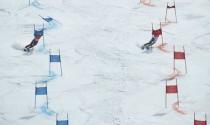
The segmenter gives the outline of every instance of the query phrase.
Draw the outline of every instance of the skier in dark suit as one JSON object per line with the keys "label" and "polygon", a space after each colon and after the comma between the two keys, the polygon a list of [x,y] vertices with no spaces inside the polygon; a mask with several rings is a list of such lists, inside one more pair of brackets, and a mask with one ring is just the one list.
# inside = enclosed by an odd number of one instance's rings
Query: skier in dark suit
{"label": "skier in dark suit", "polygon": [[158,39],[159,36],[154,36],[154,34],[149,42],[144,44],[141,48],[142,49],[146,49],[144,48],[148,49],[152,47],[152,45],[154,45]]}
{"label": "skier in dark suit", "polygon": [[39,40],[43,35],[43,30],[37,31],[35,29],[34,34],[34,38],[31,42],[31,43],[25,46],[24,51],[29,52],[30,52],[31,49],[38,44]]}

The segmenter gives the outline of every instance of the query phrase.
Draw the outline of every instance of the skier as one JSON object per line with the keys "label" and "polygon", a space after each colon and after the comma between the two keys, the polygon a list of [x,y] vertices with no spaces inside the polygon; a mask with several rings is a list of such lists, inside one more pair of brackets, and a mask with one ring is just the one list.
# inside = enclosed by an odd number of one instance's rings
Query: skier
{"label": "skier", "polygon": [[38,44],[39,39],[34,38],[31,42],[31,43],[25,46],[24,51],[29,52],[30,50],[31,49]]}
{"label": "skier", "polygon": [[26,52],[30,52],[31,49],[33,49],[33,47],[37,45],[39,41],[39,40],[43,35],[43,29],[39,31],[36,31],[35,29],[34,34],[34,38],[31,42],[31,43],[25,46],[24,51]]}
{"label": "skier", "polygon": [[144,44],[141,48],[143,50],[146,48],[147,49],[151,48],[153,44],[154,45],[158,39],[159,36],[153,35],[150,41],[149,42]]}

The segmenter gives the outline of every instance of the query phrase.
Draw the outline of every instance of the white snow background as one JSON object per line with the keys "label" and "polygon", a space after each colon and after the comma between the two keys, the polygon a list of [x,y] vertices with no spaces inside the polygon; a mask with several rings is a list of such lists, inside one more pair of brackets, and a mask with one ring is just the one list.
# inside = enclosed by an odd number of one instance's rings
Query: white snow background
{"label": "white snow background", "polygon": [[[169,52],[164,52],[154,47],[152,51],[146,52],[137,47],[137,44],[141,45],[149,41],[151,37],[151,23],[154,23],[155,28],[159,27],[158,23],[164,21],[167,0],[152,0],[153,7],[140,4],[138,0],[31,0],[31,6],[28,6],[28,0],[0,0],[0,93],[0,125],[55,125],[56,121],[56,112],[61,120],[68,112],[70,125],[183,125],[193,125],[193,114],[195,111],[198,119],[204,120],[204,113],[206,113],[208,122],[210,118],[210,69],[209,65],[210,61],[210,0],[175,0],[176,4],[178,23],[171,23],[163,27],[163,34],[164,40],[167,44],[164,48]],[[177,67],[182,73],[177,79],[180,104],[179,112],[175,110],[174,106],[176,102],[176,95],[168,95],[168,107],[165,109],[165,80],[173,71],[173,44],[180,51],[183,45],[185,48],[188,73],[184,75],[184,61],[177,61]],[[33,38],[33,24],[39,27],[44,23],[46,28],[45,33],[45,49],[40,42],[34,49],[33,54],[28,55],[21,51],[13,48],[16,46],[24,46],[29,43]],[[60,48],[63,71],[63,76],[59,77],[59,64],[52,64],[52,77],[48,77],[49,55],[49,49],[51,49],[55,55]],[[37,96],[37,110],[34,109],[34,94],[36,80],[40,84],[48,83],[48,93],[49,109],[46,108],[45,96]],[[53,22],[48,23],[39,16],[54,18]],[[170,10],[169,17],[172,17],[173,11]],[[172,80],[167,82],[174,84],[176,80]],[[157,45],[161,42],[159,38]]]}

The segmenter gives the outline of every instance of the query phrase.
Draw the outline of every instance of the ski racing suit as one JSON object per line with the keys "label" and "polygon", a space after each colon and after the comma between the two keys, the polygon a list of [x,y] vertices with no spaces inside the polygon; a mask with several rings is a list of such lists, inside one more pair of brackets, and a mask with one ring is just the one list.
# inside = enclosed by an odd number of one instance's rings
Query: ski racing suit
{"label": "ski racing suit", "polygon": [[29,52],[31,48],[32,48],[38,44],[39,39],[34,38],[31,43],[25,46],[24,51],[28,51]]}
{"label": "ski racing suit", "polygon": [[143,45],[146,47],[150,47],[155,44],[158,38],[158,37],[153,36],[149,42]]}

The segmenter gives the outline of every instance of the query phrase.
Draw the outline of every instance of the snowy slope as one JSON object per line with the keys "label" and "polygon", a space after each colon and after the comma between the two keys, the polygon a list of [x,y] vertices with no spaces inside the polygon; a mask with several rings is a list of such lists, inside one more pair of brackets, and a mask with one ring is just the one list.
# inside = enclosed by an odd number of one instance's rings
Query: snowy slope
{"label": "snowy slope", "polygon": [[[197,112],[198,119],[204,119],[204,113],[210,114],[210,80],[209,76],[210,72],[209,64],[210,56],[210,17],[209,13],[210,6],[210,0],[176,0],[177,13],[178,23],[172,23],[163,27],[163,34],[164,40],[167,44],[165,47],[167,53],[155,48],[150,52],[145,52],[139,49],[136,45],[141,45],[149,41],[151,37],[151,22],[157,28],[160,21],[164,22],[165,10],[167,0],[152,0],[153,7],[139,5],[139,0],[108,0],[104,1],[100,0],[32,0],[31,6],[28,6],[28,1],[0,0],[0,22],[1,38],[0,55],[1,59],[0,66],[0,125],[32,125],[43,124],[48,125],[57,123],[55,122],[57,112],[62,119],[68,112],[70,125],[137,125],[141,124],[152,125],[193,125],[193,112]],[[177,76],[180,102],[180,107],[177,112],[176,104],[176,95],[169,95],[168,105],[165,109],[165,80],[173,71],[173,44],[180,51],[184,44],[186,53],[188,73],[184,76],[183,61],[180,61],[176,64],[183,75]],[[26,55],[22,51],[14,49],[14,45],[27,45],[33,38],[33,24],[40,26],[43,22],[46,27],[45,36],[45,49],[40,42],[36,47],[32,55]],[[49,109],[46,109],[45,96],[41,97],[37,97],[37,110],[34,109],[34,89],[36,81],[42,84],[47,80],[48,86]],[[59,65],[52,64],[53,77],[48,76],[49,55],[48,51],[50,48],[55,54],[60,48],[63,71],[63,76],[59,77]],[[49,16],[53,18],[54,22],[50,24],[43,20],[39,15],[45,17]],[[175,83],[175,79],[168,82]],[[156,45],[160,44],[160,39]]]}

